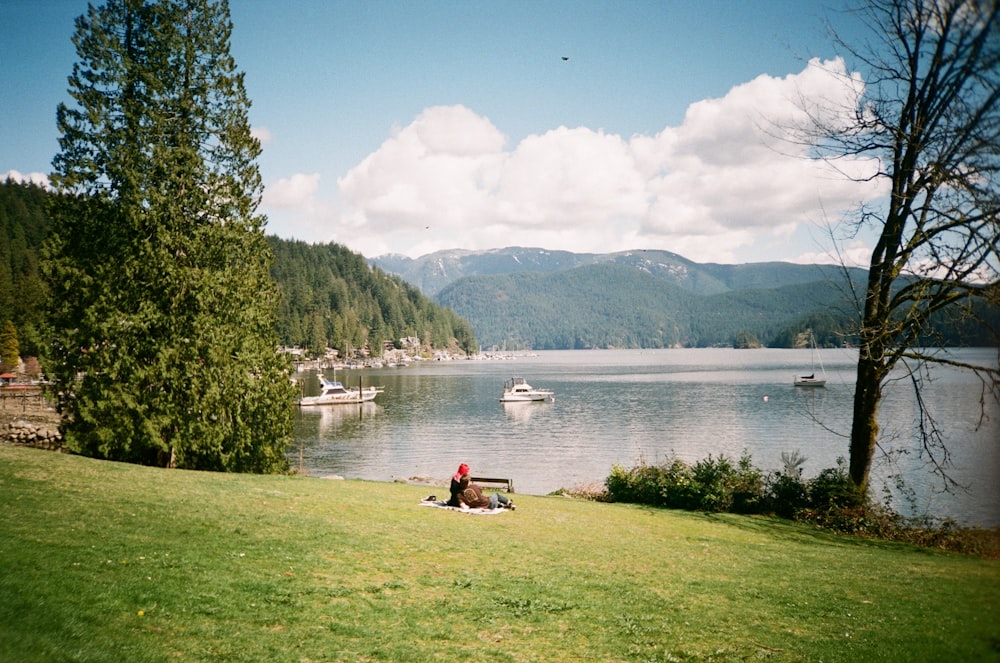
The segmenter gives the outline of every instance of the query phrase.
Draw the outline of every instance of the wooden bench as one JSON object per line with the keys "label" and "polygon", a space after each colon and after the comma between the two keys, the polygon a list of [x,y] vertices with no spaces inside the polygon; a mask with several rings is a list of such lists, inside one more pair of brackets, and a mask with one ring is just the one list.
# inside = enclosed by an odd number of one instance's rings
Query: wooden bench
{"label": "wooden bench", "polygon": [[476,477],[470,477],[470,481],[481,485],[487,484],[505,487],[506,492],[510,493],[514,493],[514,491],[512,479],[502,478]]}

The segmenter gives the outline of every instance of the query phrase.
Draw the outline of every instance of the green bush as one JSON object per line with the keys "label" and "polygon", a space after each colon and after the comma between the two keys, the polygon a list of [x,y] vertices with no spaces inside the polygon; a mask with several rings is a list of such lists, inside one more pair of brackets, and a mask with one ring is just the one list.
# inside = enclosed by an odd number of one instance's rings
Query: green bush
{"label": "green bush", "polygon": [[609,498],[613,501],[655,505],[662,505],[660,498],[661,491],[660,486],[661,482],[659,468],[652,466],[641,464],[635,468],[627,469],[620,465],[613,466],[612,471],[606,481]]}
{"label": "green bush", "polygon": [[743,513],[758,513],[763,502],[764,484],[762,473],[753,466],[750,456],[746,452],[736,464],[727,456],[709,457],[692,465],[676,458],[662,465],[655,466],[643,464],[629,470],[619,465],[614,466],[605,483],[610,501],[639,503],[672,508],[718,512],[731,511]]}
{"label": "green bush", "polygon": [[606,491],[610,500],[611,499],[622,502],[637,502],[631,490],[630,471],[620,464],[616,464],[612,466],[610,473],[605,481]]}
{"label": "green bush", "polygon": [[795,473],[791,474],[779,472],[768,475],[767,486],[767,506],[769,510],[781,517],[792,519],[803,509],[808,507],[808,487],[799,474]]}
{"label": "green bush", "polygon": [[727,457],[723,455],[714,460],[710,454],[707,459],[696,462],[693,468],[693,476],[696,487],[698,509],[713,512],[724,512],[729,510],[732,505],[732,478],[735,473],[733,466]]}
{"label": "green bush", "polygon": [[751,514],[768,514],[811,523],[819,527],[837,532],[899,541],[990,557],[1000,555],[1000,531],[963,528],[948,520],[942,521],[926,518],[907,519],[893,511],[888,504],[878,505],[858,495],[845,468],[844,458],[838,458],[837,467],[824,469],[814,478],[805,481],[801,475],[801,464],[806,460],[797,453],[782,455],[784,470],[765,474],[753,465],[750,455],[745,451],[737,463],[724,455],[703,459],[691,465],[677,458],[658,466],[642,464],[630,469],[615,464],[605,482],[606,491],[600,496],[607,501],[637,503],[678,509]]}
{"label": "green bush", "polygon": [[701,495],[692,469],[687,463],[675,458],[669,465],[663,467],[660,476],[660,504],[673,508],[692,510],[698,510],[702,502]]}
{"label": "green bush", "polygon": [[853,508],[865,506],[859,497],[847,472],[844,468],[844,459],[839,457],[837,467],[824,469],[808,483],[808,494],[810,507],[816,509],[847,508]]}
{"label": "green bush", "polygon": [[736,513],[759,513],[762,508],[765,492],[764,475],[759,469],[753,466],[752,459],[748,452],[744,451],[737,465],[732,484],[732,505],[730,510]]}

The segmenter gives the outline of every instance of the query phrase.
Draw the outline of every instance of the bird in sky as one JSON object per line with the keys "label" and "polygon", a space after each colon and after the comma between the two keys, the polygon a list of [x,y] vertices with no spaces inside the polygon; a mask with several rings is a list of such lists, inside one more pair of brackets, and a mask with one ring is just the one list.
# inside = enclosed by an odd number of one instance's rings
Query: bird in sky
{"label": "bird in sky", "polygon": [[566,56],[563,56],[562,59],[564,61],[568,61],[570,58]]}

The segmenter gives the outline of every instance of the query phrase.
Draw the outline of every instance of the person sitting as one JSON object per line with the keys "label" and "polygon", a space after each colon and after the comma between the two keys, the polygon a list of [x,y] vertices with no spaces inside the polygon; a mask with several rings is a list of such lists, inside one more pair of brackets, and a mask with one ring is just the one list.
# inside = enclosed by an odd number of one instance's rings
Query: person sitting
{"label": "person sitting", "polygon": [[461,477],[470,473],[470,467],[465,463],[461,463],[456,474],[452,477],[450,485],[450,497],[447,503],[448,506],[457,507],[461,506],[459,495],[462,489],[460,485]]}
{"label": "person sitting", "polygon": [[504,508],[515,509],[513,502],[507,497],[498,493],[494,493],[487,497],[479,486],[471,482],[470,476],[466,473],[461,476],[459,483],[460,487],[459,500],[460,504],[472,508],[489,509]]}

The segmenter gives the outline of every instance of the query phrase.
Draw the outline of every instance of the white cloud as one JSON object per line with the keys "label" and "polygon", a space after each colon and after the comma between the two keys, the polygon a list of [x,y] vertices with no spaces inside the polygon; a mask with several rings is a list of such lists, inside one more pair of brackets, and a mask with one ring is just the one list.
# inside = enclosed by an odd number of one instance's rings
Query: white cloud
{"label": "white cloud", "polygon": [[486,220],[490,213],[490,200],[506,155],[503,151],[505,137],[486,119],[461,106],[429,108],[338,181],[340,196],[346,207],[344,222],[352,228],[363,228],[375,234],[424,230],[431,226],[438,233],[447,230],[459,230]]}
{"label": "white cloud", "polygon": [[319,187],[320,177],[318,173],[307,174],[297,173],[288,178],[280,179],[266,187],[263,197],[263,203],[268,206],[283,209],[289,209],[301,211],[306,211],[315,205],[315,197]]}
{"label": "white cloud", "polygon": [[312,242],[326,242],[336,240],[335,234],[338,223],[335,206],[320,197],[321,177],[319,173],[296,173],[289,177],[266,184],[261,204],[262,211],[268,215],[268,232],[281,236],[301,239]]}
{"label": "white cloud", "polygon": [[[820,104],[825,108],[844,108],[852,106],[856,88],[843,85],[845,73],[842,60],[820,63],[814,59],[801,73],[779,79],[763,75],[732,90],[724,98],[705,100],[690,106],[680,127],[669,128],[653,139],[642,137],[633,139],[649,178],[648,185],[655,201],[644,226],[644,234],[666,240],[682,237],[767,232],[781,236],[790,234],[797,224],[821,221],[823,210],[844,210],[877,193],[874,185],[855,182],[834,171],[828,164],[808,158],[808,147],[793,140],[794,131],[808,120],[802,104]],[[846,160],[838,166],[854,174],[871,172],[876,163]],[[733,241],[720,238],[724,244],[732,245]]]}
{"label": "white cloud", "polygon": [[829,264],[868,269],[872,252],[871,246],[860,240],[852,240],[843,243],[838,250],[820,251],[803,253],[789,259],[789,262],[804,264]]}
{"label": "white cloud", "polygon": [[656,136],[638,135],[627,138],[583,127],[559,127],[539,135],[529,135],[512,148],[494,123],[463,106],[427,107],[412,123],[399,129],[363,161],[337,180],[341,210],[317,203],[320,175],[296,175],[268,186],[264,206],[296,211],[298,222],[319,237],[331,238],[369,256],[393,251],[415,256],[444,248],[481,249],[517,245],[600,253],[635,248],[664,248],[698,261],[728,262],[763,236],[789,239],[801,224],[818,224],[879,195],[878,184],[856,182],[843,175],[872,173],[873,162],[843,159],[835,170],[825,163],[808,158],[808,147],[782,136],[807,122],[810,114],[827,113],[825,119],[837,121],[835,112],[852,107],[862,83],[838,61],[812,61],[799,73],[780,78],[762,76],[732,89],[725,97],[692,103],[679,127],[666,127]]}
{"label": "white cloud", "polygon": [[494,196],[496,208],[493,212],[496,219],[515,227],[522,227],[528,230],[543,226],[549,229],[561,228],[569,232],[582,228],[593,228],[600,224],[642,217],[647,212],[648,203],[643,179],[638,172],[627,144],[618,136],[583,128],[571,129],[560,127],[540,136],[534,135],[526,137],[505,162]]}
{"label": "white cloud", "polygon": [[250,132],[252,136],[258,139],[261,144],[265,144],[270,143],[273,137],[269,129],[265,127],[252,127]]}
{"label": "white cloud", "polygon": [[45,188],[49,188],[49,180],[46,174],[38,172],[32,172],[24,174],[16,170],[9,170],[0,177],[0,181],[5,181],[9,180],[20,183],[31,183]]}

